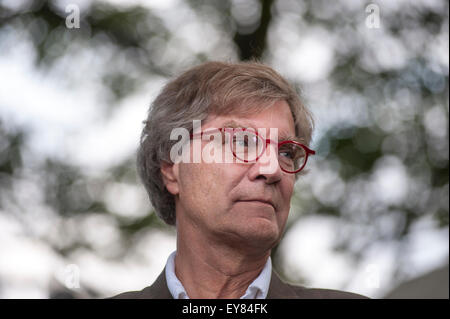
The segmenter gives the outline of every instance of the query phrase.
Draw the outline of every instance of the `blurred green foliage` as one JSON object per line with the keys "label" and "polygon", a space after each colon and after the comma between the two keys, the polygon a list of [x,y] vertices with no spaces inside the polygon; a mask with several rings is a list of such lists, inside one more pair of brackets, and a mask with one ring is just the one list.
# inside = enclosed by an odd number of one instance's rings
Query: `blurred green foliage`
{"label": "blurred green foliage", "polygon": [[[365,43],[358,38],[357,30],[352,33],[342,36],[346,50],[334,53],[334,66],[328,77],[335,92],[364,100],[369,118],[359,123],[339,123],[331,127],[315,141],[318,156],[315,168],[334,169],[344,186],[344,192],[334,201],[326,198],[335,190],[332,185],[324,190],[321,196],[309,192],[305,195],[297,192],[293,201],[296,210],[288,224],[288,229],[302,216],[320,214],[344,220],[351,225],[365,225],[373,228],[370,232],[340,231],[335,248],[354,257],[356,263],[372,243],[387,241],[404,242],[415,222],[427,214],[435,218],[437,227],[448,227],[448,70],[441,74],[426,60],[427,48],[423,47],[422,54],[412,54],[405,65],[399,68],[369,70],[362,62]],[[36,53],[35,65],[42,73],[52,69],[55,64],[78,48],[88,47],[102,52],[109,51],[108,64],[99,76],[109,95],[105,96],[111,109],[119,105],[119,101],[140,89],[146,78],[152,76],[168,77],[187,66],[210,59],[209,52],[195,53],[183,64],[175,59],[164,58],[166,45],[176,36],[160,17],[147,8],[136,5],[117,7],[106,2],[93,2],[82,11],[81,28],[68,31],[64,25],[66,14],[60,6],[51,1],[33,0],[13,10],[0,3],[0,46],[3,36],[14,31],[26,34]],[[142,233],[155,228],[173,233],[171,229],[163,224],[150,209],[142,218],[126,218],[110,212],[102,192],[109,183],[137,184],[137,178],[133,158],[128,159],[100,177],[94,177],[80,168],[55,158],[46,158],[34,169],[39,170],[39,186],[44,196],[43,202],[64,219],[83,214],[106,214],[115,220],[123,246],[108,258],[117,259],[123,257]],[[189,5],[201,20],[209,12],[214,12],[217,22],[234,45],[233,49],[241,60],[268,59],[273,49],[267,44],[270,30],[279,14],[275,8],[276,0],[260,0],[257,18],[252,25],[244,25],[233,16],[231,1],[203,1],[189,0]],[[18,198],[14,192],[14,184],[26,176],[27,128],[3,124],[0,116],[0,209],[14,215],[26,214],[26,208],[17,203]],[[406,48],[410,45],[408,32],[420,29],[425,36],[433,37],[443,28],[448,28],[448,3],[444,1],[446,10],[438,13],[426,8],[407,8],[398,16],[383,15],[383,27]],[[370,183],[371,177],[386,157],[398,159],[415,185],[401,201],[380,205],[362,185]],[[323,1],[306,1],[302,17],[308,24],[321,26],[330,32],[344,32],[343,27],[350,18],[338,10],[328,17],[317,14],[317,7],[329,6]],[[42,238],[61,255],[68,256],[80,247],[93,249],[85,239],[75,237],[71,240],[56,243],[53,238]],[[447,118],[446,133],[439,135],[424,120],[434,107]],[[394,225],[389,233],[376,222],[383,216],[388,216]],[[113,64],[117,56],[126,56],[126,65]],[[421,106],[409,116],[401,110]],[[310,187],[312,182],[305,178],[301,187]],[[404,265],[399,261],[397,272],[401,276]],[[410,100],[401,100],[405,90],[410,95]],[[279,265],[277,253],[273,251],[274,265]],[[315,175],[313,168],[307,176]],[[357,207],[350,210],[352,202]],[[399,248],[399,259],[403,255]]]}

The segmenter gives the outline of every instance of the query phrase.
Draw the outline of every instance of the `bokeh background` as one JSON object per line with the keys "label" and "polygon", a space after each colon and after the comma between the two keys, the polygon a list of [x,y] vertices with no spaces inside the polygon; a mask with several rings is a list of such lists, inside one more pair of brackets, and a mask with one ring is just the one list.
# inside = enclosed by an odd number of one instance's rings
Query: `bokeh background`
{"label": "bokeh background", "polygon": [[[175,248],[175,231],[157,219],[136,174],[135,158],[141,127],[151,101],[168,79],[189,67],[208,60],[232,61],[257,59],[274,67],[300,89],[304,100],[314,114],[316,126],[311,147],[318,151],[309,164],[309,172],[297,182],[285,237],[272,255],[274,266],[285,280],[309,286],[349,290],[375,298],[448,297],[449,211],[449,81],[449,3],[443,0],[397,1],[196,0],[66,1],[0,0],[0,298],[100,298],[131,290],[139,290],[151,284],[163,268],[168,256]],[[80,28],[69,28],[65,19],[74,12],[73,4],[80,13]]]}

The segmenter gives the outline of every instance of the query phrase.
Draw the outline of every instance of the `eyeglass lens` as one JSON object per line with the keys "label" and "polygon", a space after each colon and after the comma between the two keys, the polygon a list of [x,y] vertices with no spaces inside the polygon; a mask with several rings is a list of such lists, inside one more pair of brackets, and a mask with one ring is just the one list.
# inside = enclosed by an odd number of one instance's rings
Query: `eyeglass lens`
{"label": "eyeglass lens", "polygon": [[[240,160],[246,162],[255,160],[262,155],[265,148],[265,141],[259,136],[250,131],[238,131],[233,134],[232,145],[232,150],[235,156]],[[279,147],[278,152],[278,160],[281,168],[289,172],[294,172],[301,168],[304,164],[306,159],[306,153],[302,146],[290,142],[286,142]]]}

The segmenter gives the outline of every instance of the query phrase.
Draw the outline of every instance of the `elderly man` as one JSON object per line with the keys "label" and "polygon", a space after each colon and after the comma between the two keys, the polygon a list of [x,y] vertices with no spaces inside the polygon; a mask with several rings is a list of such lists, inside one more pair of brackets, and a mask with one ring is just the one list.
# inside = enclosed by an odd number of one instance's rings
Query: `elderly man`
{"label": "elderly man", "polygon": [[[152,285],[140,291],[122,293],[114,298],[232,298],[253,299],[276,298],[360,298],[364,296],[334,290],[305,288],[284,283],[273,270],[270,256],[271,250],[280,241],[288,215],[295,181],[303,172],[309,156],[315,153],[308,148],[312,132],[312,118],[293,88],[274,70],[259,63],[232,63],[208,62],[188,70],[166,85],[152,105],[142,135],[138,158],[138,171],[158,216],[168,224],[177,227],[177,249],[168,259],[164,270]],[[183,144],[181,155],[173,150],[178,140],[174,138],[174,130],[182,128],[189,133]],[[195,121],[201,121],[200,129],[194,127]],[[204,157],[214,153],[214,159]]]}

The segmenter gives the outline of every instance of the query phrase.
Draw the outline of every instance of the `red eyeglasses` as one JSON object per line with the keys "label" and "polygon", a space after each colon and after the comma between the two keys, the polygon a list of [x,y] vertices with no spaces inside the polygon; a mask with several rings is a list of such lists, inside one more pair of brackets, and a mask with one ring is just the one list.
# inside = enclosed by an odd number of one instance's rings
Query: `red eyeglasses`
{"label": "red eyeglasses", "polygon": [[314,155],[315,151],[310,149],[306,146],[296,141],[291,140],[287,140],[279,142],[269,139],[265,139],[259,135],[257,131],[253,129],[243,128],[214,128],[195,134],[191,134],[191,138],[202,137],[206,134],[211,136],[218,132],[221,132],[221,141],[224,146],[229,139],[229,146],[232,153],[235,158],[244,163],[255,162],[263,155],[268,145],[271,144],[276,145],[278,150],[278,161],[282,171],[293,174],[299,172],[305,167],[309,155]]}

